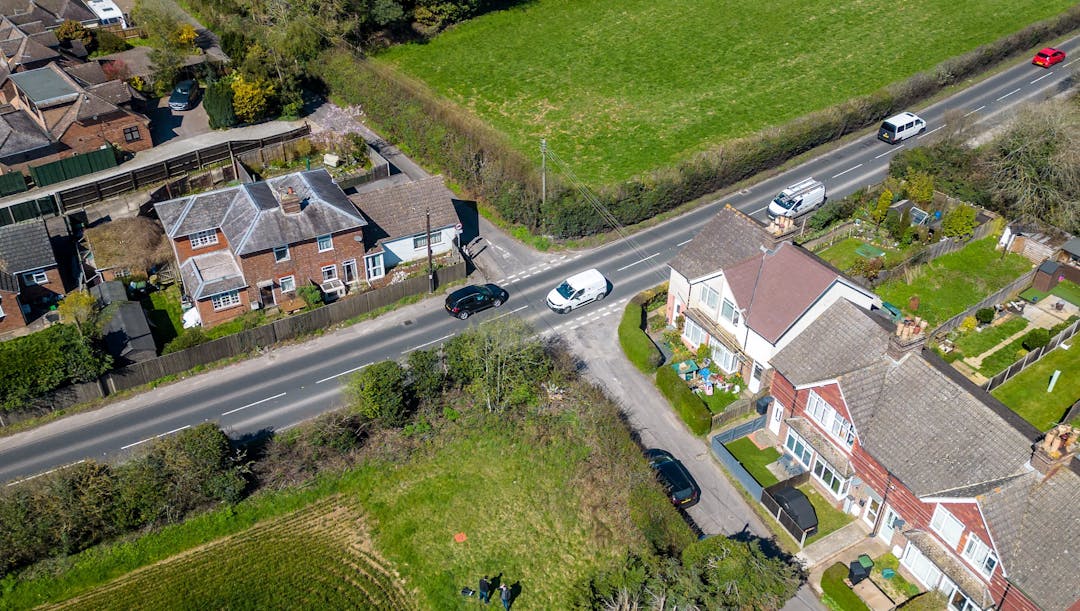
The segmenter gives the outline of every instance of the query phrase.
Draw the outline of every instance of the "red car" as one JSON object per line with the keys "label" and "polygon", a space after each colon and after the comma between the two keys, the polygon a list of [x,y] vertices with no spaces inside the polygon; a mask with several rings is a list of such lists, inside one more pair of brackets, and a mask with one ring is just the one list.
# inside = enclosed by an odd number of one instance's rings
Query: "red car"
{"label": "red car", "polygon": [[1041,67],[1048,68],[1064,60],[1066,56],[1065,52],[1054,48],[1047,47],[1037,52],[1033,58],[1032,63]]}

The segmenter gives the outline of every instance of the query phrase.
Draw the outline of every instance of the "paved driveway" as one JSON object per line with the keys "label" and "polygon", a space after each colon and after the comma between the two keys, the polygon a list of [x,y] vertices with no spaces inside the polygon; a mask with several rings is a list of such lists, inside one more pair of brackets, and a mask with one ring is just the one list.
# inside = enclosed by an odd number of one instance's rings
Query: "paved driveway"
{"label": "paved driveway", "polygon": [[203,103],[203,97],[199,98],[197,105],[193,108],[182,112],[172,111],[168,106],[168,96],[157,99],[157,105],[150,112],[152,138],[155,146],[176,138],[183,139],[213,131],[209,126],[208,118]]}

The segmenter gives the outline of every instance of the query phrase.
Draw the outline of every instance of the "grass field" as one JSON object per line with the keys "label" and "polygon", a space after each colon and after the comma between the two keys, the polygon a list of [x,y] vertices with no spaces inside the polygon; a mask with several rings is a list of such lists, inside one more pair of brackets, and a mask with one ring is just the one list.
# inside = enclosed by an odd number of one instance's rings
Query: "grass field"
{"label": "grass field", "polygon": [[[1071,350],[1055,349],[1034,364],[999,387],[993,390],[992,394],[1041,431],[1045,431],[1057,423],[1067,410],[1080,396],[1080,349],[1076,342],[1066,342],[1072,344]],[[1060,370],[1061,374],[1052,393],[1045,392],[1054,370]]]}
{"label": "grass field", "polygon": [[724,445],[739,460],[746,469],[761,485],[766,487],[776,484],[779,480],[765,466],[779,459],[780,453],[774,448],[769,447],[759,450],[747,436]]}
{"label": "grass field", "polygon": [[960,250],[943,256],[918,268],[917,276],[909,285],[903,277],[888,281],[877,287],[877,292],[882,298],[906,311],[911,296],[916,295],[921,299],[916,314],[929,321],[931,326],[938,324],[957,314],[1016,279],[1031,268],[1031,262],[1020,255],[1011,253],[1002,258],[1001,253],[995,250],[996,238],[990,237],[972,243]]}
{"label": "grass field", "polygon": [[1070,0],[987,0],[963,3],[913,0],[900,4],[887,0],[838,3],[825,0],[792,0],[782,5],[742,0],[720,2],[624,0],[536,0],[460,24],[426,43],[392,48],[378,57],[427,84],[507,134],[513,145],[539,163],[539,139],[547,137],[550,146],[587,182],[594,184],[616,181],[686,157],[714,142],[746,135],[879,88],[1071,7]]}

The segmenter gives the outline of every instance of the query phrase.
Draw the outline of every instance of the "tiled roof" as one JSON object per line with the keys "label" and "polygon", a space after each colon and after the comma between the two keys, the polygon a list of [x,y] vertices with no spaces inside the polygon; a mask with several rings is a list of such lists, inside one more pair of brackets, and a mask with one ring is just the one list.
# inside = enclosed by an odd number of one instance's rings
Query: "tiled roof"
{"label": "tiled roof", "polygon": [[108,78],[105,74],[101,66],[98,62],[91,61],[85,63],[66,66],[63,70],[78,81],[85,87],[89,87],[94,85],[98,85],[109,82]]}
{"label": "tiled roof", "polygon": [[33,119],[22,110],[12,110],[12,111],[0,114],[0,159],[22,154],[49,147],[53,144],[48,136]]}
{"label": "tiled roof", "polygon": [[156,347],[144,310],[140,304],[132,302],[123,302],[116,305],[113,314],[103,327],[102,338],[109,353],[115,357],[131,362],[147,360],[156,356]]}
{"label": "tiled roof", "polygon": [[57,265],[47,229],[44,221],[39,219],[0,227],[0,270],[15,274],[44,268],[53,267]]}
{"label": "tiled roof", "polygon": [[727,280],[739,306],[746,311],[746,322],[754,331],[773,344],[817,301],[832,284],[839,280],[837,273],[819,262],[817,258],[785,241],[771,251],[759,253],[747,260],[725,269]]}
{"label": "tiled roof", "polygon": [[13,275],[7,272],[0,270],[0,291],[3,291],[17,294],[21,291],[17,278]]}
{"label": "tiled roof", "polygon": [[1073,470],[1064,467],[1048,478],[1037,472],[1031,472],[1007,482],[978,498],[990,527],[990,531],[1010,580],[1022,589],[1024,593],[1044,609],[1069,609],[1080,600],[1080,540],[1077,535],[1080,530],[1080,476]]}
{"label": "tiled roof", "polygon": [[[284,175],[262,182],[238,186],[158,203],[155,207],[167,234],[174,238],[220,227],[234,253],[242,255],[314,239],[319,236],[338,233],[362,227],[367,223],[326,171],[320,169]],[[290,187],[304,203],[300,213],[285,214],[276,199]]]}
{"label": "tiled roof", "polygon": [[1072,255],[1076,256],[1080,256],[1080,237],[1075,237],[1065,242],[1062,246],[1062,250]]}
{"label": "tiled roof", "polygon": [[221,293],[246,287],[247,283],[233,255],[228,250],[220,250],[194,256],[184,261],[180,266],[180,271],[185,289],[189,292],[190,296],[196,300],[206,298]]}
{"label": "tiled roof", "polygon": [[[824,311],[817,320],[805,329],[770,360],[771,365],[796,386],[836,379],[842,374],[865,368],[880,361],[887,346],[890,332],[874,316],[863,316],[859,307],[844,299],[840,299]],[[826,345],[829,349],[823,351],[818,348]]]}
{"label": "tiled roof", "polygon": [[95,21],[96,17],[84,4],[75,0],[0,0],[0,13],[8,17],[14,22],[19,24],[40,21],[47,27],[57,26],[66,20],[85,22]]}
{"label": "tiled roof", "polygon": [[672,269],[688,279],[692,280],[724,269],[760,253],[762,245],[771,248],[774,242],[773,238],[760,223],[729,205],[725,205],[711,220],[704,224],[699,232],[676,256],[670,264]]}
{"label": "tiled roof", "polygon": [[459,223],[452,201],[452,193],[445,187],[442,175],[426,178],[373,190],[367,190],[351,195],[349,199],[369,221],[369,247],[384,241],[413,235],[424,232],[426,227],[426,213],[430,212],[430,220],[432,232]]}

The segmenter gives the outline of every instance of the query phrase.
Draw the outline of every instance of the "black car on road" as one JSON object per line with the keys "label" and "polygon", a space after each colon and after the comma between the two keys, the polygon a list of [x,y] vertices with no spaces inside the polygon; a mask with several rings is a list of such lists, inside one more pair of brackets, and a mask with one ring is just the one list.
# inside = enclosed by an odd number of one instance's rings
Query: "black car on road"
{"label": "black car on road", "polygon": [[187,110],[193,107],[198,96],[198,86],[194,80],[185,80],[177,84],[170,96],[168,103],[171,110],[178,111],[182,111]]}
{"label": "black car on road", "polygon": [[498,307],[507,301],[509,295],[505,290],[493,284],[486,284],[482,285],[470,285],[457,290],[448,295],[445,302],[445,307],[448,313],[460,319],[464,320],[474,313],[493,307]]}
{"label": "black car on road", "polygon": [[667,451],[659,449],[649,449],[645,453],[649,466],[654,469],[658,478],[664,486],[668,493],[671,501],[676,507],[689,507],[697,503],[700,498],[700,489],[687,469]]}

